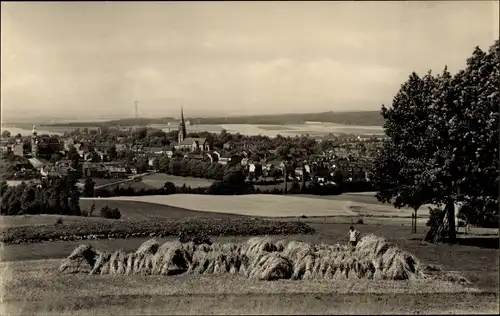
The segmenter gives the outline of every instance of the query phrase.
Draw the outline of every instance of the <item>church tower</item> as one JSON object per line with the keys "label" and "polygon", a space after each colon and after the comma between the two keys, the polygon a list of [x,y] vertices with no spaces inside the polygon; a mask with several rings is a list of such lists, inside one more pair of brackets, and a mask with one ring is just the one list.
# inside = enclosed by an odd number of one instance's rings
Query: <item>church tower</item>
{"label": "church tower", "polygon": [[31,146],[32,156],[33,158],[37,158],[38,156],[38,140],[37,135],[36,126],[33,126],[31,142]]}
{"label": "church tower", "polygon": [[180,144],[183,142],[187,135],[186,131],[186,127],[184,119],[183,111],[183,107],[181,107],[181,121],[179,124],[178,132],[179,130],[178,137],[178,143]]}

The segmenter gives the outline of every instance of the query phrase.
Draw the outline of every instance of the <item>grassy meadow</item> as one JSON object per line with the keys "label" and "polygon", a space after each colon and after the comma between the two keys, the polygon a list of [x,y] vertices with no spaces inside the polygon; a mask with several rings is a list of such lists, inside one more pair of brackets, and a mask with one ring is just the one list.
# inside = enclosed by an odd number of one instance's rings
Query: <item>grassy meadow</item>
{"label": "grassy meadow", "polygon": [[[81,199],[82,208],[88,208],[94,202],[97,209],[104,205],[121,208],[122,218],[118,221],[163,220],[178,220],[184,218],[237,218],[249,216],[282,217],[275,219],[282,221],[303,221],[316,230],[314,235],[271,235],[272,240],[301,241],[317,244],[346,244],[349,225],[363,214],[372,216],[363,217],[364,224],[355,225],[363,236],[370,234],[382,237],[426,264],[438,265],[445,271],[461,275],[471,282],[469,286],[437,280],[394,281],[386,280],[299,280],[260,281],[233,275],[182,275],[178,276],[108,275],[57,275],[57,269],[61,263],[78,245],[89,244],[101,251],[134,251],[149,238],[82,240],[3,245],[1,267],[3,283],[2,302],[3,314],[23,315],[46,314],[66,315],[115,314],[135,315],[140,314],[300,314],[435,313],[494,313],[498,311],[498,250],[470,246],[421,243],[427,228],[421,220],[415,234],[411,233],[410,219],[406,212],[390,217],[391,206],[382,205],[367,194],[347,194],[334,197],[276,196],[266,195],[223,197],[216,200],[198,199],[190,195],[179,195],[135,198],[149,198],[149,202],[108,199]],[[39,215],[40,216],[1,217],[2,227],[41,225],[54,223],[58,216]],[[242,243],[249,239],[245,236],[211,236],[212,241],[219,243]],[[68,217],[62,221],[113,221],[100,218]],[[156,238],[159,243],[176,240],[174,237]],[[309,214],[308,218],[300,218],[303,213]],[[265,210],[263,215],[256,210]],[[324,214],[317,217],[312,214]]]}
{"label": "grassy meadow", "polygon": [[[373,202],[374,198],[366,195],[348,195],[332,196],[328,198],[317,198],[313,196],[291,196],[260,194],[229,196],[219,196],[188,194],[176,194],[174,195],[140,196],[102,198],[102,200],[127,201],[138,201],[172,206],[206,212],[230,213],[250,216],[273,217],[298,217],[302,216],[313,217],[372,217],[411,218],[412,211],[408,209],[396,209],[389,205]],[[428,218],[428,209],[422,207],[418,215],[422,219]],[[371,200],[372,203],[357,202],[356,199]]]}

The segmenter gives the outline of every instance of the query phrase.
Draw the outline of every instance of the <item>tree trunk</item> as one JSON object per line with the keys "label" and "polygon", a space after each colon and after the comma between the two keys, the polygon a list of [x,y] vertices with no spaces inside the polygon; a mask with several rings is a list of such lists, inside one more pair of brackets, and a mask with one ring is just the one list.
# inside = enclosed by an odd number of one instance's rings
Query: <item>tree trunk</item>
{"label": "tree trunk", "polygon": [[415,217],[415,222],[414,226],[415,225],[413,229],[413,233],[415,233],[416,235],[417,231],[417,214],[418,208],[416,208],[414,213]]}
{"label": "tree trunk", "polygon": [[306,182],[305,180],[306,174],[306,170],[304,164],[302,167],[302,185],[301,190],[303,194],[305,191]]}
{"label": "tree trunk", "polygon": [[456,241],[456,237],[455,216],[455,207],[454,202],[453,200],[449,200],[446,205],[447,209],[448,223],[448,232],[449,242],[451,243],[455,243]]}
{"label": "tree trunk", "polygon": [[287,177],[288,177],[286,166],[283,168],[284,180],[285,187],[284,190],[284,194],[287,194],[287,185],[288,181]]}

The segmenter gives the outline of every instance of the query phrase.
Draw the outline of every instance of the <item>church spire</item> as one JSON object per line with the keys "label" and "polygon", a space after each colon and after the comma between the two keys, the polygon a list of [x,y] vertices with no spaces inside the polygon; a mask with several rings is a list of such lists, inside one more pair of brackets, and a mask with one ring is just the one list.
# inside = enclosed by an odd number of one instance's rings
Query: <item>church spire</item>
{"label": "church spire", "polygon": [[178,142],[180,143],[184,142],[183,141],[187,136],[186,128],[184,118],[183,111],[183,107],[181,104],[181,121],[179,125]]}

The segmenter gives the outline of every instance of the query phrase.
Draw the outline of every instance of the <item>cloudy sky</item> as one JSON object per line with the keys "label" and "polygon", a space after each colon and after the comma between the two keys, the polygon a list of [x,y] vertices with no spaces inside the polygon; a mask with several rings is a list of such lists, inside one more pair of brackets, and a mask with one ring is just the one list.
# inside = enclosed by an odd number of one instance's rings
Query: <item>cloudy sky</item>
{"label": "cloudy sky", "polygon": [[498,1],[445,1],[439,2],[279,2],[270,3],[250,2],[153,2],[149,3],[123,2],[1,3],[1,93],[2,121],[30,116],[79,119],[129,117],[134,115],[134,100],[138,100],[140,117],[178,116],[179,107],[182,102],[187,115],[229,115],[319,111],[378,110],[382,103],[389,103],[401,84],[413,70],[423,73],[430,69],[440,72],[446,63],[452,72],[462,67],[476,45],[486,50],[498,36]]}

